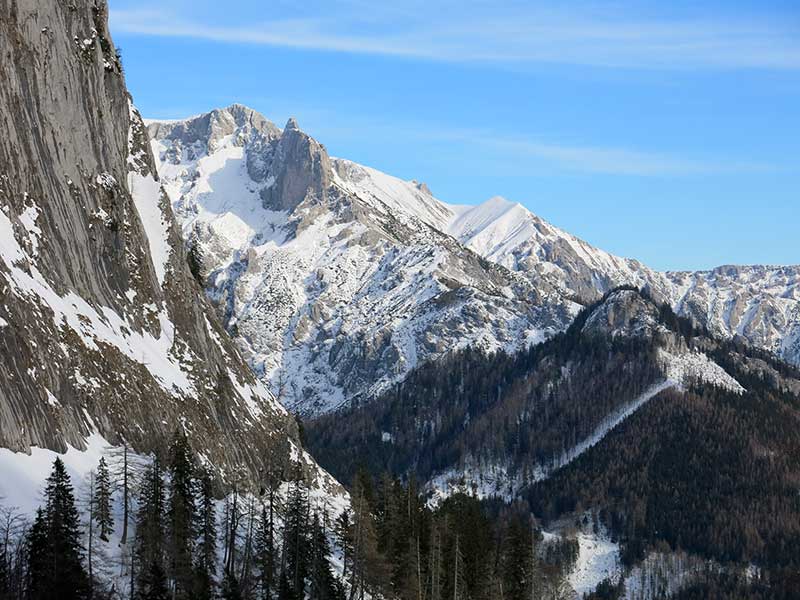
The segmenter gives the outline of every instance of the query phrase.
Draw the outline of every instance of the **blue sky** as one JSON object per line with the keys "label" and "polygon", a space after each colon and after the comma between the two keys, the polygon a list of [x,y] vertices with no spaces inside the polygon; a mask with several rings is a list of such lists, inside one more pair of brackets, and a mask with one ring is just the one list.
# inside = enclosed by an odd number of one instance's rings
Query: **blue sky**
{"label": "blue sky", "polygon": [[398,0],[394,2],[293,0],[213,2],[209,0],[110,0],[112,34],[123,55],[128,85],[142,113],[152,118],[180,118],[240,101],[256,109],[281,126],[290,115],[333,153],[408,179],[424,180],[439,198],[453,203],[477,203],[497,194],[519,202],[555,224],[607,250],[637,258],[659,269],[697,269],[732,263],[800,264],[800,5],[793,1],[553,2],[466,0]]}

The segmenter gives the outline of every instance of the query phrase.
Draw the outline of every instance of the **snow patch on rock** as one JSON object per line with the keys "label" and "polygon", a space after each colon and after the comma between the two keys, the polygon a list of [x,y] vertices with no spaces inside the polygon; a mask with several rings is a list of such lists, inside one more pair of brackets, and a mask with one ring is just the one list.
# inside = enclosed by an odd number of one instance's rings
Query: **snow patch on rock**
{"label": "snow patch on rock", "polygon": [[738,393],[744,393],[746,390],[720,366],[709,358],[705,353],[690,351],[679,354],[671,353],[663,349],[659,349],[659,356],[663,363],[668,377],[686,387],[695,382],[707,383],[723,389]]}
{"label": "snow patch on rock", "polygon": [[144,176],[132,170],[128,175],[128,185],[146,235],[148,242],[153,264],[159,284],[163,286],[172,249],[169,243],[169,225],[160,206],[162,192],[160,184],[150,175]]}

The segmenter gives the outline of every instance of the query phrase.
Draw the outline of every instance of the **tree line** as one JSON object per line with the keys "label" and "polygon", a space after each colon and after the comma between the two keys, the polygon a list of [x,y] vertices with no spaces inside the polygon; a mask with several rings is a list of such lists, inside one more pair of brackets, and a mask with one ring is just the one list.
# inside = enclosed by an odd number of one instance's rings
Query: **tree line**
{"label": "tree line", "polygon": [[13,508],[2,508],[0,559],[0,600],[73,600],[96,599],[165,600],[187,599],[264,600],[346,600],[343,584],[334,574],[332,559],[332,522],[325,509],[310,501],[307,486],[299,475],[284,482],[280,473],[267,475],[259,496],[227,490],[220,501],[211,472],[199,463],[183,433],[176,433],[165,460],[155,457],[134,466],[126,449],[113,468],[103,457],[91,473],[84,496],[78,498],[63,461],[56,457],[44,488],[43,501],[32,521]]}
{"label": "tree line", "polygon": [[299,476],[283,481],[279,473],[267,478],[258,496],[227,490],[218,501],[210,472],[197,461],[184,435],[177,433],[164,460],[154,457],[132,466],[127,453],[111,464],[102,458],[81,496],[76,493],[64,463],[57,457],[44,487],[43,502],[30,523],[14,510],[4,510],[0,551],[0,600],[73,600],[98,599],[163,600],[186,599],[263,600],[361,600],[379,597],[407,600],[527,600],[535,598],[559,600],[571,597],[567,576],[578,555],[576,540],[545,540],[538,524],[523,505],[489,504],[461,493],[432,506],[413,481],[405,484],[387,475],[375,479],[363,470],[355,477],[349,505],[337,514],[310,501],[310,491]]}

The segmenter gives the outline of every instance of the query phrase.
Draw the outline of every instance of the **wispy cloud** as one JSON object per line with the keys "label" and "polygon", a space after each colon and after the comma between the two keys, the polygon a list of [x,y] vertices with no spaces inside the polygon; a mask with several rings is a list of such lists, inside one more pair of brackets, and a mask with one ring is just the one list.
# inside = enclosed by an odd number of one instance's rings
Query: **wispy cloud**
{"label": "wispy cloud", "polygon": [[596,67],[650,69],[730,69],[739,68],[800,69],[800,26],[756,19],[725,21],[686,18],[666,20],[642,19],[634,20],[586,9],[581,16],[521,7],[497,13],[488,2],[469,2],[455,6],[446,0],[427,2],[424,11],[413,3],[375,9],[353,0],[331,10],[314,11],[284,8],[276,18],[255,24],[220,23],[205,19],[192,20],[167,7],[112,10],[113,31],[135,34],[192,38],[229,43],[254,44],[322,51],[382,55],[464,63],[497,63],[510,65],[567,64]]}
{"label": "wispy cloud", "polygon": [[494,175],[516,175],[549,174],[557,172],[645,177],[685,177],[720,174],[777,172],[785,170],[785,166],[756,161],[717,157],[713,160],[696,156],[681,156],[642,149],[600,145],[554,139],[548,136],[514,135],[501,131],[479,128],[451,128],[405,123],[390,122],[351,115],[347,116],[319,112],[314,116],[314,110],[300,110],[311,117],[309,132],[324,141],[329,138],[352,139],[362,135],[422,146],[426,144],[442,145],[467,157],[467,160],[490,168]]}
{"label": "wispy cloud", "polygon": [[442,131],[434,134],[442,140],[460,140],[491,154],[504,157],[515,169],[524,171],[526,164],[530,169],[535,166],[584,173],[649,177],[706,175],[739,172],[760,172],[777,170],[775,166],[761,163],[736,161],[709,161],[702,158],[680,157],[644,150],[595,145],[565,144],[548,140],[504,135],[478,131],[453,133]]}

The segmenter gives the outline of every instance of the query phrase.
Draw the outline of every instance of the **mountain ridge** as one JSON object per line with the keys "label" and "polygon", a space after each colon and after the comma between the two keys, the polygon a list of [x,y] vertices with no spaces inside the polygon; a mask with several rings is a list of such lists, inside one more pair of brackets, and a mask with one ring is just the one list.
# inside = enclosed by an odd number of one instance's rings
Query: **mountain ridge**
{"label": "mountain ridge", "polygon": [[[375,394],[403,377],[421,361],[446,354],[447,349],[476,343],[485,349],[515,351],[564,329],[580,307],[619,285],[633,285],[672,305],[678,313],[726,338],[738,335],[791,361],[800,361],[800,267],[719,267],[711,271],[659,273],[634,260],[611,255],[544,221],[519,204],[497,197],[475,207],[438,201],[422,183],[403,181],[346,159],[329,157],[324,147],[293,126],[290,136],[302,138],[301,153],[286,154],[285,130],[265,125],[259,131],[220,109],[189,121],[150,125],[154,151],[174,207],[183,222],[185,236],[196,241],[207,257],[208,291],[224,309],[228,327],[247,325],[238,343],[263,379],[278,396],[286,381],[292,390],[286,405],[309,415],[323,412],[364,393]],[[260,297],[272,297],[286,314],[265,327],[266,314],[258,317]],[[346,363],[337,362],[340,340],[335,339],[333,356],[325,346],[336,331],[353,333]],[[358,305],[358,294],[377,285],[387,302]],[[302,275],[282,275],[283,283],[256,264],[270,256],[270,268],[300,270]],[[342,288],[338,304],[322,301],[319,295],[333,281]],[[285,362],[284,356],[299,353],[316,366],[301,376],[292,372],[304,368],[296,358]],[[366,365],[360,358],[376,351],[367,338],[377,339],[381,359]],[[202,125],[205,138],[187,137],[181,130]],[[452,306],[450,298],[459,303],[456,310],[437,312],[436,306]],[[293,247],[301,247],[304,259],[285,255]],[[403,283],[406,272],[416,273],[416,284]],[[282,189],[280,179],[293,181],[296,189]],[[259,113],[235,104],[233,112]],[[306,248],[328,248],[316,256]],[[370,272],[369,263],[383,266]],[[458,326],[467,330],[456,336]]]}

